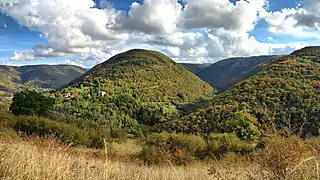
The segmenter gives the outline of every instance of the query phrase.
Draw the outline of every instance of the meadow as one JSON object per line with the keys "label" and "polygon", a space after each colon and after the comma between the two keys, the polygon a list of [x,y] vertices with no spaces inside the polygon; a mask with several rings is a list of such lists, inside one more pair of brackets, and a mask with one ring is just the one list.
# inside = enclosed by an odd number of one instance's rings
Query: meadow
{"label": "meadow", "polygon": [[[139,147],[134,141],[128,141],[120,143],[106,143],[106,148],[101,150],[84,148],[70,147],[66,146],[55,140],[45,140],[35,137],[24,139],[15,139],[1,138],[0,143],[0,179],[25,180],[40,180],[45,179],[68,180],[79,180],[84,179],[101,180],[105,179],[120,180],[130,180],[134,179],[139,180],[146,180],[150,179],[159,180],[203,180],[207,179],[226,180],[265,179],[319,179],[319,169],[317,149],[319,146],[319,141],[315,139],[304,142],[295,138],[290,138],[283,142],[280,137],[258,154],[248,157],[241,156],[234,154],[229,154],[219,160],[201,161],[194,162],[183,166],[174,166],[169,160],[167,164],[148,166],[138,159]],[[292,143],[292,147],[287,145]]]}

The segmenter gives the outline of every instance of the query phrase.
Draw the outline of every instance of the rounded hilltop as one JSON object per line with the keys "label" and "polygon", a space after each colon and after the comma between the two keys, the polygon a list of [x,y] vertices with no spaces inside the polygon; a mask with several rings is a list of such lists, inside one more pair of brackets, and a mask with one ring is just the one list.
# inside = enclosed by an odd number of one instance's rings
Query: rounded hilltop
{"label": "rounded hilltop", "polygon": [[[109,85],[112,84],[118,86],[128,86],[142,96],[145,97],[144,92],[152,93],[153,95],[160,96],[163,98],[171,97],[178,98],[176,94],[182,94],[187,99],[184,99],[193,101],[198,99],[204,97],[214,91],[212,87],[200,79],[190,71],[163,54],[152,50],[134,49],[119,54],[112,57],[108,60],[94,67],[77,80],[71,83],[69,87],[78,87],[81,85],[88,88],[93,84],[87,82],[93,82],[94,79],[99,79],[100,85],[105,86],[101,84]],[[152,102],[156,98],[151,98]]]}
{"label": "rounded hilltop", "polygon": [[[150,68],[156,71],[156,67],[160,68],[160,67],[167,68],[173,67],[177,64],[173,60],[161,53],[155,51],[149,50],[137,49],[134,49],[118,54],[112,57],[106,61],[94,67],[83,76],[110,77],[116,76],[119,78],[123,78],[122,74],[123,75],[127,75],[139,69],[146,69]],[[182,66],[178,65],[175,67],[181,70]]]}
{"label": "rounded hilltop", "polygon": [[292,53],[291,54],[291,55],[300,56],[320,56],[320,46],[309,46],[305,47],[301,49],[297,50]]}
{"label": "rounded hilltop", "polygon": [[143,61],[151,63],[164,64],[175,64],[175,62],[171,59],[165,55],[159,52],[151,50],[139,49],[132,49],[127,51],[116,55],[109,59],[110,60],[105,61],[105,64],[109,64],[116,63],[132,61]]}

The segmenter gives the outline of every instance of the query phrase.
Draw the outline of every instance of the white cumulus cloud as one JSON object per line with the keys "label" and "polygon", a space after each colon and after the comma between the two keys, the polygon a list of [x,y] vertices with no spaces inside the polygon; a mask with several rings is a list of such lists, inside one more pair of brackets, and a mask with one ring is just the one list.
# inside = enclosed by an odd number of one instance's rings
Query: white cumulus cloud
{"label": "white cumulus cloud", "polygon": [[300,6],[300,4],[295,8],[288,8],[273,12],[265,12],[264,17],[269,26],[269,31],[273,33],[284,34],[302,38],[307,38],[320,39],[320,0],[305,0]]}
{"label": "white cumulus cloud", "polygon": [[[128,12],[115,9],[107,0],[102,0],[98,5],[92,0],[0,0],[0,11],[13,18],[20,24],[34,31],[39,32],[42,38],[46,39],[48,43],[44,45],[35,45],[31,50],[20,52],[15,52],[10,60],[32,60],[39,57],[64,57],[68,59],[73,56],[79,57],[80,60],[68,60],[64,63],[86,66],[85,61],[99,63],[106,60],[117,53],[133,48],[147,48],[161,51],[178,61],[199,62],[215,61],[222,58],[238,56],[246,56],[276,53],[282,53],[281,49],[288,50],[299,46],[302,44],[291,43],[287,45],[260,42],[248,33],[254,29],[258,21],[264,18],[269,25],[270,32],[274,33],[281,32],[288,32],[293,29],[297,32],[304,32],[304,28],[318,28],[317,20],[318,12],[315,6],[319,5],[316,0],[309,0],[309,8],[288,9],[275,12],[268,12],[268,0],[240,0],[235,3],[225,0],[184,0],[182,5],[176,0],[145,0],[141,3],[133,2]],[[313,19],[312,23],[307,23],[306,19]]]}
{"label": "white cumulus cloud", "polygon": [[234,4],[228,0],[204,0],[198,1],[192,0],[188,0],[186,7],[183,14],[181,22],[183,27],[190,28],[222,28],[228,30],[240,30],[245,31],[250,30],[254,28],[254,23],[259,17],[260,12],[263,11],[266,4],[266,0],[242,0],[238,1]]}
{"label": "white cumulus cloud", "polygon": [[122,28],[128,29],[134,31],[138,31],[150,34],[157,33],[161,34],[164,33],[171,33],[175,32],[178,21],[182,10],[182,6],[175,0],[144,0],[144,4],[140,4],[136,2],[132,3],[131,8],[127,16],[123,17],[120,23],[122,24]]}

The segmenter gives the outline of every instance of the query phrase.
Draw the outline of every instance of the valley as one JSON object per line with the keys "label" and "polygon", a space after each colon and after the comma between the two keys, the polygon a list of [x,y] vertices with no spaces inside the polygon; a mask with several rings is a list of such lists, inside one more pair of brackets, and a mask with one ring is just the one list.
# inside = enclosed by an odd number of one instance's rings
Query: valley
{"label": "valley", "polygon": [[35,88],[43,90],[51,90],[56,89],[60,87],[81,76],[85,71],[85,69],[76,66],[62,65],[38,65],[22,66],[18,67],[14,66],[6,66],[2,65],[0,68],[0,92],[5,93],[13,93],[22,90],[26,89]]}
{"label": "valley", "polygon": [[[0,151],[4,154],[0,163],[0,178],[19,177],[23,179],[43,178],[43,174],[51,178],[66,179],[81,179],[72,169],[63,169],[64,177],[39,169],[38,164],[41,157],[54,151],[52,158],[45,161],[53,169],[62,165],[58,163],[62,157],[77,165],[77,170],[93,179],[103,179],[107,176],[112,179],[129,179],[131,173],[139,179],[190,179],[194,176],[204,179],[212,178],[239,179],[280,179],[287,178],[300,179],[305,176],[312,179],[317,178],[315,161],[318,157],[320,118],[320,82],[319,47],[306,47],[291,54],[279,56],[266,56],[226,59],[210,65],[180,64],[161,53],[155,51],[139,49],[130,50],[117,55],[87,71],[71,66],[49,66],[56,71],[45,70],[46,76],[41,73],[33,73],[33,67],[2,67],[4,74],[17,79],[6,83],[6,92],[16,92],[11,102],[2,102],[0,114]],[[15,169],[16,157],[10,153],[20,145],[22,149],[18,153],[33,154],[29,157],[32,164],[21,160],[19,167],[29,166],[38,169],[35,173],[23,168]],[[24,82],[36,81],[37,87],[30,88]],[[66,76],[71,78],[71,74],[76,76],[68,82],[59,80]],[[165,171],[170,172],[163,176],[153,176],[152,172],[161,174]],[[299,172],[295,169],[301,162],[305,165]],[[53,90],[43,92],[44,87]],[[124,174],[123,168],[131,170]],[[232,168],[228,170],[228,164],[232,164]],[[90,161],[84,160],[90,156]],[[34,149],[31,153],[27,149]],[[128,162],[132,164],[122,164]]]}
{"label": "valley", "polygon": [[104,0],[0,0],[0,180],[299,180],[320,180],[320,0]]}

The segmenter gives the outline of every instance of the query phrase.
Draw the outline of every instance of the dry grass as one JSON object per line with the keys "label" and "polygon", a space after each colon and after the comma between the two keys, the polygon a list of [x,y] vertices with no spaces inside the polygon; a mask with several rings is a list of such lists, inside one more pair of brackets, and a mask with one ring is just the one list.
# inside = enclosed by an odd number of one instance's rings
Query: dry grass
{"label": "dry grass", "polygon": [[[167,166],[145,166],[133,161],[129,159],[120,159],[120,161],[110,155],[114,156],[115,152],[110,153],[113,148],[107,149],[108,156],[106,156],[104,151],[86,149],[66,148],[54,142],[47,141],[43,142],[35,140],[30,141],[20,140],[8,140],[0,138],[0,180],[41,180],[45,179],[66,180],[98,180],[103,179],[118,180],[150,180],[208,180],[206,179],[220,180],[277,179],[271,176],[272,172],[266,171],[254,161],[231,154],[222,160],[209,163],[200,162],[185,167],[181,166],[172,166],[169,161]],[[317,174],[315,163],[311,161],[297,164],[293,173],[285,179],[295,179],[299,180],[310,179],[315,179]],[[133,142],[128,142],[124,145],[132,148],[131,156],[138,151],[139,147],[135,146]],[[125,148],[119,148],[121,145],[114,145],[114,148],[118,148],[121,156],[125,152]]]}
{"label": "dry grass", "polygon": [[292,137],[288,138],[275,138],[271,140],[266,145],[263,152],[259,158],[259,163],[263,169],[269,171],[273,175],[274,179],[284,179],[294,172],[297,166],[302,162],[309,159],[312,155],[311,151],[306,142],[297,137]]}
{"label": "dry grass", "polygon": [[207,174],[208,167],[199,168],[195,167],[175,167],[175,169],[169,166],[167,167],[148,167],[130,163],[111,161],[105,161],[105,159],[95,158],[90,158],[80,150],[77,152],[76,150],[70,151],[55,146],[41,147],[22,141],[17,142],[7,141],[0,141],[0,179],[29,180],[51,179],[62,180],[86,180],[90,179],[94,180],[105,179],[121,179],[125,180],[140,179],[138,180],[157,179],[162,180],[169,179],[209,179],[212,177]]}

